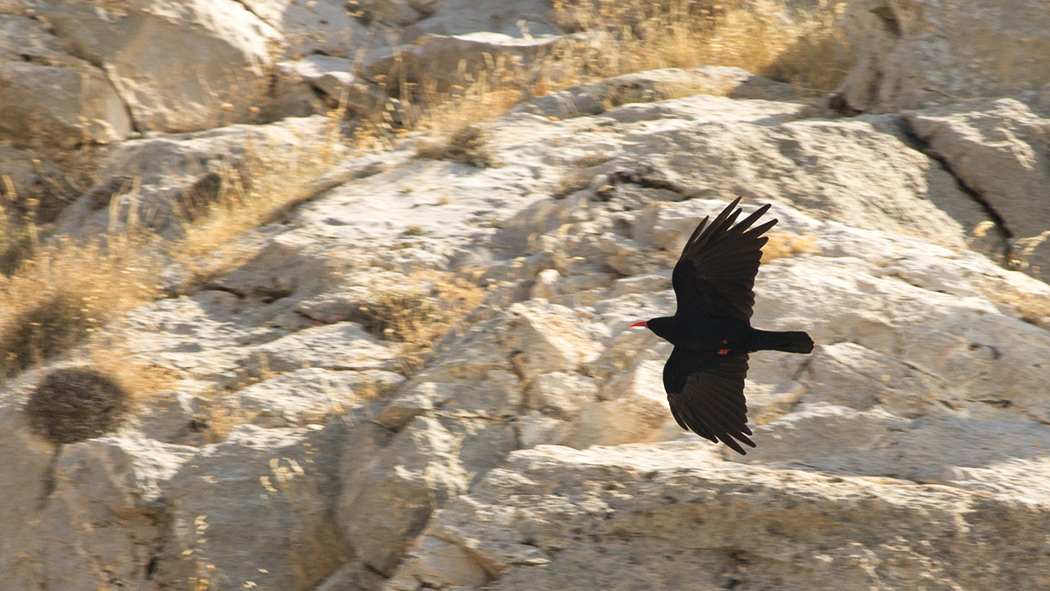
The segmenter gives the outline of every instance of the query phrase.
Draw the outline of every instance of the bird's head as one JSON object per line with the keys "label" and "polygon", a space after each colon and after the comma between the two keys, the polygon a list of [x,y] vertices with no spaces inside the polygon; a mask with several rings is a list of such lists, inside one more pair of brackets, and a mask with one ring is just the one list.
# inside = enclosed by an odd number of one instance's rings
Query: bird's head
{"label": "bird's head", "polygon": [[629,328],[640,327],[647,328],[661,338],[667,339],[674,331],[674,326],[673,317],[660,317],[636,322],[630,325]]}

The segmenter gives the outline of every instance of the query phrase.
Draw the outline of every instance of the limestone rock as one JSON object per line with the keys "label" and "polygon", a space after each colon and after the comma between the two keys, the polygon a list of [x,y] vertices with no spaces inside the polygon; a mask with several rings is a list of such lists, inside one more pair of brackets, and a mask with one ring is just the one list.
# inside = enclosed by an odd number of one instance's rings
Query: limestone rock
{"label": "limestone rock", "polygon": [[242,416],[249,423],[268,428],[291,427],[322,423],[327,416],[352,414],[353,410],[370,402],[385,392],[397,387],[404,381],[404,377],[392,372],[379,370],[355,371],[333,371],[317,368],[296,370],[256,384],[223,398],[223,403],[232,413]]}
{"label": "limestone rock", "polygon": [[62,213],[57,222],[57,231],[62,234],[89,235],[113,230],[111,222],[149,228],[169,237],[180,236],[180,224],[193,219],[204,208],[218,200],[223,191],[241,191],[232,181],[239,176],[250,184],[249,164],[263,158],[307,158],[317,137],[323,135],[327,122],[322,116],[289,120],[266,126],[237,125],[193,134],[175,135],[124,142],[108,153],[99,173],[99,182]]}
{"label": "limestone rock", "polygon": [[[460,497],[431,521],[413,548],[413,555],[394,576],[388,589],[416,589],[454,580],[467,588],[506,589],[562,588],[679,589],[684,585],[720,588],[726,585],[788,589],[868,589],[872,586],[944,588],[1017,584],[1026,589],[1038,589],[1049,573],[1038,531],[1049,526],[1046,505],[1004,496],[990,496],[942,487],[907,485],[898,481],[842,477],[713,464],[701,444],[674,443],[655,446],[628,446],[577,451],[551,446],[513,453],[505,468],[495,470],[468,496]],[[1017,552],[1024,559],[1001,561],[1003,552]],[[453,558],[442,569],[439,557]]]}
{"label": "limestone rock", "polygon": [[34,523],[54,486],[53,476],[55,447],[44,438],[32,432],[14,396],[7,394],[0,402],[0,453],[6,461],[0,462],[0,533],[0,571],[7,582],[26,588],[39,585],[42,579],[38,562],[32,554],[38,543],[27,544],[28,541],[47,537]]}
{"label": "limestone rock", "polygon": [[[938,209],[936,203],[965,201],[953,178],[927,157],[902,142],[896,120],[890,117],[863,117],[840,121],[805,120],[763,125],[709,124],[699,119],[634,134],[637,145],[621,163],[642,160],[661,170],[670,170],[698,196],[728,200],[743,193],[761,202],[788,203],[813,217],[838,221],[857,227],[923,236],[944,245],[961,246],[961,225]],[[763,101],[732,101],[720,98],[690,99],[692,105],[742,102],[759,112],[765,108]],[[853,172],[845,177],[839,174],[843,165]],[[638,111],[650,105],[635,105]]]}
{"label": "limestone rock", "polygon": [[[808,468],[839,474],[868,474],[925,482],[943,482],[958,469],[979,468],[993,469],[1000,464],[1016,460],[1031,460],[1045,456],[1050,446],[1046,428],[1037,422],[1012,419],[981,420],[944,416],[927,416],[909,421],[889,414],[879,409],[861,412],[830,405],[817,404],[802,406],[790,414],[757,428],[756,435],[763,443],[739,461],[769,465],[803,465]],[[957,486],[966,486],[960,477]]]}
{"label": "limestone rock", "polygon": [[[374,86],[362,80],[353,74],[353,61],[349,59],[318,54],[313,54],[296,61],[279,62],[276,67],[285,79],[307,85],[315,92],[319,91],[327,97],[327,105],[336,108],[346,108],[349,113],[363,117],[372,112],[381,100],[380,94]],[[295,86],[289,89],[283,89],[277,94],[295,92]]]}
{"label": "limestone rock", "polygon": [[599,381],[571,372],[554,372],[540,375],[531,381],[525,393],[529,408],[537,410],[554,417],[569,418],[576,416],[583,407],[598,401]]}
{"label": "limestone rock", "polygon": [[540,97],[515,106],[511,112],[523,112],[561,119],[590,115],[597,115],[629,103],[657,102],[701,93],[719,96],[728,95],[737,98],[770,98],[770,90],[763,91],[759,88],[777,84],[750,74],[742,69],[719,66],[705,66],[691,69],[671,68],[617,76],[597,82],[572,87]]}
{"label": "limestone rock", "polygon": [[25,147],[71,149],[86,143],[110,143],[125,139],[132,133],[132,125],[121,97],[103,70],[64,50],[58,40],[50,34],[39,21],[24,17],[1,14],[0,19],[0,137],[14,147]]}
{"label": "limestone rock", "polygon": [[283,58],[297,58],[313,54],[318,55],[353,57],[356,49],[368,41],[367,30],[354,19],[343,0],[245,0],[244,5],[253,13],[282,34],[285,45]]}
{"label": "limestone rock", "polygon": [[307,329],[254,348],[244,364],[247,371],[261,375],[271,372],[283,373],[305,368],[319,368],[337,371],[359,370],[392,370],[395,366],[395,351],[368,334],[357,323],[341,323]]}
{"label": "limestone rock", "polygon": [[365,457],[363,468],[348,474],[345,470],[338,512],[338,519],[355,554],[372,568],[383,574],[390,574],[404,555],[409,542],[425,524],[433,509],[467,491],[475,480],[500,463],[505,455],[515,447],[514,431],[508,426],[482,419],[460,419],[419,416],[398,433],[389,445],[369,460]]}
{"label": "limestone rock", "polygon": [[361,561],[354,561],[346,564],[336,571],[315,588],[315,591],[377,591],[383,587],[385,579],[369,568]]}
{"label": "limestone rock", "polygon": [[851,109],[869,112],[890,112],[956,102],[965,98],[1012,96],[1035,92],[1050,81],[1050,64],[1036,57],[1050,53],[1050,14],[1040,2],[1031,0],[1010,0],[999,4],[965,5],[950,3],[935,4],[889,0],[865,0],[851,3],[844,17],[845,32],[857,56],[856,65],[839,88]]}
{"label": "limestone rock", "polygon": [[[172,373],[177,384],[147,398],[119,433],[56,449],[29,433],[19,415],[32,372],[0,388],[0,581],[18,588],[268,589],[573,588],[1038,588],[1046,572],[1050,356],[1050,287],[972,251],[1005,252],[994,218],[976,198],[1004,204],[1042,193],[1040,94],[1005,100],[907,113],[821,119],[779,85],[731,68],[653,71],[575,87],[486,123],[486,146],[504,165],[487,168],[417,157],[417,133],[390,151],[350,158],[314,179],[314,153],[341,154],[330,120],[318,117],[164,137],[151,131],[325,109],[367,78],[363,102],[397,90],[392,74],[418,84],[421,72],[391,69],[399,60],[453,85],[497,63],[511,70],[580,37],[534,37],[552,9],[548,2],[408,0],[231,0],[80,2],[36,2],[56,33],[18,19],[33,65],[104,72],[145,137],[107,148],[98,183],[59,219],[58,232],[87,237],[141,223],[177,239],[186,204],[210,204],[230,177],[268,166],[303,164],[303,201],[276,221],[234,239],[241,263],[201,286],[188,263],[162,273],[167,297],[138,308],[68,354],[75,363],[112,341]],[[742,194],[748,213],[768,201],[777,219],[756,284],[755,324],[766,329],[809,330],[818,344],[812,356],[765,352],[751,356],[746,392],[757,449],[741,458],[680,429],[668,411],[660,373],[671,346],[631,322],[674,313],[671,268],[695,223]],[[369,308],[390,292],[422,293],[447,280],[482,298],[419,366],[401,363],[399,344],[373,337]],[[186,45],[209,54],[193,72],[178,70],[156,52],[193,56]],[[20,180],[41,174],[23,153],[14,167]],[[957,7],[923,6],[924,15],[962,14]],[[30,2],[0,2],[28,20]],[[1022,66],[975,62],[974,72]],[[148,37],[150,51],[127,53]],[[371,44],[358,35],[370,21]],[[914,9],[897,2],[888,14]]]}
{"label": "limestone rock", "polygon": [[[89,440],[55,449],[53,460],[40,462],[44,472],[27,471],[10,477],[9,483],[20,483],[21,487],[5,491],[5,503],[25,502],[4,513],[12,520],[2,524],[4,531],[19,544],[4,553],[1,565],[5,582],[23,588],[90,589],[107,581],[114,584],[148,590],[161,589],[160,579],[166,571],[159,561],[160,549],[169,533],[165,526],[164,512],[159,502],[171,478],[193,454],[193,448],[162,444],[126,433],[121,435]],[[15,468],[31,468],[33,459],[43,459],[37,452],[38,442],[26,441],[18,457],[24,458]],[[31,501],[18,493],[28,490],[39,487]],[[19,430],[9,434],[17,438]]]}
{"label": "limestone rock", "polygon": [[580,365],[597,357],[602,348],[577,329],[570,310],[555,305],[547,309],[518,303],[510,309],[515,318],[510,324],[511,331],[505,339],[503,345],[515,366],[525,380],[532,380],[543,374],[558,371],[575,371]]}
{"label": "limestone rock", "polygon": [[510,3],[499,0],[445,0],[441,1],[416,2],[415,4],[425,4],[426,17],[404,30],[402,34],[402,42],[408,43],[425,34],[445,35],[452,36],[484,31],[498,33],[514,37],[551,35],[558,32],[551,24],[553,17],[550,1],[544,0],[523,0]]}
{"label": "limestone rock", "polygon": [[910,113],[906,116],[916,134],[928,143],[930,152],[945,162],[955,176],[978,195],[1001,218],[1003,226],[1015,245],[1014,254],[1029,272],[1039,278],[1041,270],[1050,270],[1050,244],[1045,233],[1050,225],[1050,200],[1045,199],[1046,187],[1050,185],[1050,120],[1039,117],[1021,102],[1011,99],[969,101],[965,103]]}
{"label": "limestone rock", "polygon": [[446,92],[454,85],[468,84],[466,74],[475,79],[481,71],[499,67],[505,70],[513,71],[527,65],[538,55],[549,50],[560,41],[560,37],[516,38],[501,33],[481,32],[471,32],[460,35],[446,35],[428,34],[418,39],[411,45],[392,50],[388,56],[370,62],[366,67],[365,74],[368,79],[374,81],[385,80],[390,86],[403,77],[410,81],[421,83],[425,81],[436,82],[438,91]]}
{"label": "limestone rock", "polygon": [[239,589],[247,585],[260,589],[310,588],[328,576],[347,560],[348,555],[329,515],[336,491],[333,468],[346,437],[343,421],[335,421],[325,429],[265,429],[250,425],[237,426],[224,442],[203,448],[172,480],[169,494],[172,506],[172,533],[164,552],[171,581],[214,581],[226,589]]}
{"label": "limestone rock", "polygon": [[[187,132],[254,120],[252,109],[266,96],[268,82],[265,69],[272,64],[268,46],[281,42],[280,33],[239,3],[231,0],[192,0],[176,4],[157,0],[124,0],[96,9],[95,5],[74,0],[37,3],[38,17],[45,21],[60,43],[103,69],[130,113],[136,129],[142,131]],[[167,59],[172,55],[182,56],[180,60]]]}
{"label": "limestone rock", "polygon": [[601,391],[602,400],[584,407],[572,425],[573,435],[566,441],[566,445],[582,449],[593,446],[658,441],[676,438],[682,431],[671,416],[662,382],[662,361],[643,361],[634,368],[606,384]]}

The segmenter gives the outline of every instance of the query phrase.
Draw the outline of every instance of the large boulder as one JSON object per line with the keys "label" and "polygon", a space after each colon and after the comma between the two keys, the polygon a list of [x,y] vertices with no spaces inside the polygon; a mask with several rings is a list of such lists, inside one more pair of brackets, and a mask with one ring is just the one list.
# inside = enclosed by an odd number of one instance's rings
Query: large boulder
{"label": "large boulder", "polygon": [[716,66],[704,66],[690,69],[670,68],[622,75],[591,83],[575,86],[539,97],[515,106],[510,112],[525,112],[563,119],[587,115],[596,115],[625,104],[633,103],[656,102],[700,93],[738,98],[763,98],[771,100],[791,100],[796,98],[790,86],[753,75],[739,68]]}
{"label": "large boulder", "polygon": [[0,14],[0,138],[8,145],[21,147],[72,149],[86,143],[108,143],[125,139],[131,134],[133,125],[122,98],[103,69],[69,51],[37,20],[19,16]]}
{"label": "large boulder", "polygon": [[357,50],[368,41],[368,31],[353,16],[348,3],[343,0],[244,0],[243,4],[250,11],[282,34],[285,45],[282,58],[293,59],[314,54],[354,58]]}
{"label": "large boulder", "polygon": [[850,3],[844,18],[845,32],[857,56],[856,64],[839,88],[848,108],[868,112],[888,112],[952,103],[964,98],[1014,96],[1036,100],[1041,89],[1044,94],[1050,81],[1050,61],[1041,58],[1050,54],[1050,12],[1041,0],[1009,0],[991,3],[922,2],[909,0],[858,0]]}
{"label": "large boulder", "polygon": [[377,449],[375,445],[349,448],[346,453],[353,457],[344,460],[342,488],[337,517],[354,552],[372,569],[389,576],[403,557],[410,542],[426,524],[433,510],[469,490],[472,483],[500,464],[505,456],[516,447],[514,432],[511,426],[482,418],[419,416],[399,432],[385,448]]}
{"label": "large boulder", "polygon": [[955,589],[1004,586],[1037,590],[1050,575],[1041,532],[1050,525],[1050,510],[1043,502],[881,479],[831,476],[795,471],[713,464],[700,443],[677,443],[652,446],[626,446],[578,451],[552,446],[517,452],[473,490],[436,515],[413,547],[413,554],[384,588],[393,591],[446,587],[509,590],[545,588],[588,589],[774,588],[787,590],[899,588]]}
{"label": "large boulder", "polygon": [[29,429],[15,396],[7,396],[0,407],[0,453],[5,459],[0,468],[0,516],[0,576],[10,588],[94,589],[103,584],[153,591],[162,588],[169,564],[162,565],[161,548],[170,531],[161,499],[172,476],[191,458],[195,450],[188,446],[162,444],[131,431],[66,445],[55,445]]}
{"label": "large boulder", "polygon": [[1050,233],[1050,199],[1046,190],[1050,185],[1050,119],[1039,117],[1024,104],[1014,99],[975,100],[958,104],[905,113],[906,118],[915,134],[928,144],[928,151],[937,158],[999,218],[1014,247],[1012,255],[1026,271],[1037,277],[1050,273]]}
{"label": "large boulder", "polygon": [[265,429],[250,425],[238,426],[223,443],[204,447],[172,479],[167,493],[171,508],[172,530],[164,550],[163,565],[169,569],[165,580],[172,584],[208,585],[220,589],[310,589],[337,569],[349,558],[330,516],[337,485],[333,477],[337,452],[346,441],[346,429],[342,421],[335,421],[326,428],[306,429]]}
{"label": "large boulder", "polygon": [[270,82],[268,71],[274,61],[273,49],[281,43],[281,34],[235,0],[192,0],[176,3],[159,0],[123,0],[102,5],[76,0],[47,0],[37,3],[36,13],[65,49],[102,69],[122,99],[137,131],[185,132],[206,129],[226,124],[250,121],[256,118],[255,111],[265,100]]}

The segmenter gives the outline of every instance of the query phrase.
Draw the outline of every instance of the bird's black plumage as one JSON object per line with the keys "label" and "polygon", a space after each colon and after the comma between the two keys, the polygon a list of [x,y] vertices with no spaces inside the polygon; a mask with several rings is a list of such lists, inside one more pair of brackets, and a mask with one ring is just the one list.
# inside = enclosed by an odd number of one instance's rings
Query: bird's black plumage
{"label": "bird's black plumage", "polygon": [[813,340],[804,332],[771,332],[753,328],[750,324],[754,302],[753,288],[761,258],[761,249],[769,239],[762,235],[779,221],[774,219],[751,228],[771,206],[765,205],[740,222],[735,222],[741,213],[738,198],[728,206],[708,225],[709,217],[702,220],[689,239],[673,271],[672,284],[678,302],[675,316],[657,318],[641,323],[675,346],[664,368],[663,380],[672,413],[679,425],[715,442],[720,441],[741,454],[745,453],[740,442],[755,448],[747,422],[747,408],[743,391],[750,353],[764,349],[808,353],[813,349]]}

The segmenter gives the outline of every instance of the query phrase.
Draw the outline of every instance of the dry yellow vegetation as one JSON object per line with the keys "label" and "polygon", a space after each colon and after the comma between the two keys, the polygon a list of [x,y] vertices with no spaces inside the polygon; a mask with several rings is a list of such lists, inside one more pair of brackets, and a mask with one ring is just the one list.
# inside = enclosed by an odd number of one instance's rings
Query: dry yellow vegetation
{"label": "dry yellow vegetation", "polygon": [[766,263],[779,258],[786,258],[801,254],[813,254],[821,251],[817,245],[817,236],[813,234],[800,234],[784,231],[773,231],[767,235],[768,241],[762,249],[761,263]]}
{"label": "dry yellow vegetation", "polygon": [[462,322],[484,299],[485,291],[476,284],[443,272],[421,272],[407,279],[405,288],[378,292],[360,311],[368,329],[376,337],[396,343],[399,348],[399,357],[402,373],[409,376],[420,370],[427,359],[433,354],[435,343],[451,330],[459,328]]}
{"label": "dry yellow vegetation", "polygon": [[778,2],[719,2],[688,0],[667,0],[641,3],[606,0],[556,0],[554,4],[562,25],[586,32],[586,41],[564,48],[558,58],[563,83],[576,83],[634,72],[670,67],[685,68],[706,65],[732,66],[794,85],[803,95],[818,95],[833,89],[848,70],[851,58],[848,48],[834,24],[845,9],[845,1],[826,0],[810,10],[792,9]]}
{"label": "dry yellow vegetation", "polygon": [[141,249],[137,241],[124,237],[111,236],[105,243],[95,242],[82,244],[65,238],[37,249],[33,256],[22,262],[14,273],[0,282],[0,297],[4,303],[0,311],[0,375],[12,376],[33,365],[66,351],[109,322],[121,316],[132,307],[149,301],[157,296],[155,278],[159,269],[158,260]]}
{"label": "dry yellow vegetation", "polygon": [[[49,240],[43,247],[32,215],[14,208],[16,200],[8,182],[0,210],[0,376],[10,376],[66,351],[133,307],[160,296],[158,273],[161,264],[181,263],[187,272],[182,288],[189,291],[241,263],[250,253],[232,239],[245,231],[279,218],[292,206],[314,196],[309,184],[348,154],[388,147],[410,129],[442,140],[435,143],[441,156],[485,166],[493,164],[484,151],[484,131],[477,123],[505,113],[517,102],[576,84],[655,68],[729,64],[784,81],[813,96],[831,89],[847,70],[848,51],[832,25],[845,3],[832,1],[806,13],[769,2],[718,4],[685,0],[633,3],[604,0],[554,0],[558,22],[565,29],[584,33],[578,40],[561,44],[523,70],[498,61],[463,84],[439,93],[437,85],[425,82],[415,88],[398,88],[397,97],[384,102],[347,137],[340,133],[341,110],[333,112],[330,134],[306,139],[298,153],[277,156],[251,151],[239,166],[221,172],[219,198],[213,203],[191,204],[185,213],[184,238],[158,252],[158,240],[146,235],[107,236],[97,241]],[[378,299],[373,313],[393,331],[392,338],[403,344],[407,368],[417,368],[433,343],[481,300],[480,295],[453,281],[433,282],[432,292],[422,300],[392,293]]]}

